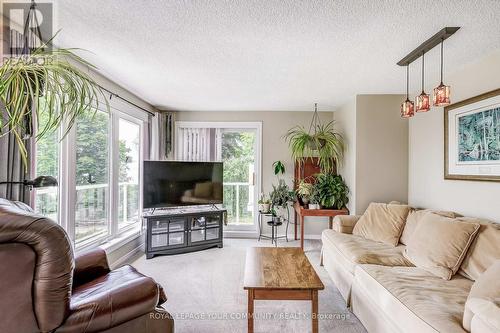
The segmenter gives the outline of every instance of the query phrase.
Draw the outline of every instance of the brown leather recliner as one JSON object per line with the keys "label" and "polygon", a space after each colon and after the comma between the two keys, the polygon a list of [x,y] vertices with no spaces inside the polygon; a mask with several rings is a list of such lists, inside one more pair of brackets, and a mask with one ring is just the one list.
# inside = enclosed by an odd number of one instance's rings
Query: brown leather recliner
{"label": "brown leather recliner", "polygon": [[0,333],[60,332],[65,333],[117,332],[152,333],[160,332],[165,333],[175,332],[173,318],[160,306],[167,300],[163,290],[154,280],[141,274],[128,265],[113,270],[109,268],[105,252],[101,250],[96,250],[74,258],[72,248],[66,232],[58,225],[49,219],[38,216],[25,204],[10,201],[0,198]]}

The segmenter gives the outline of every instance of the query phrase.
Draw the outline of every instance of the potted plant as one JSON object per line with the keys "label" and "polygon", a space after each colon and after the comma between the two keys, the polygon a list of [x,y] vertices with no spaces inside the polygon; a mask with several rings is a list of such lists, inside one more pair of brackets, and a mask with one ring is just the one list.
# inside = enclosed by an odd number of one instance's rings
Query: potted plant
{"label": "potted plant", "polygon": [[[32,128],[36,129],[36,140],[64,125],[63,134],[67,134],[74,124],[78,116],[86,112],[96,112],[103,100],[108,109],[109,104],[100,87],[88,74],[78,67],[95,67],[75,54],[69,49],[54,49],[50,51],[45,51],[47,43],[30,54],[6,59],[0,68],[0,103],[4,105],[8,115],[6,119],[0,119],[0,136],[12,133],[18,146],[23,163],[26,169],[28,164],[28,154],[25,140],[33,135]],[[47,121],[43,128],[39,128],[39,124],[37,120],[42,112],[48,114]]]}
{"label": "potted plant", "polygon": [[294,201],[296,195],[294,191],[289,188],[289,187],[283,179],[279,179],[278,185],[272,185],[273,189],[269,195],[271,202],[271,211],[274,217],[277,217],[277,209],[282,208],[286,208],[289,202]]}
{"label": "potted plant", "polygon": [[348,202],[348,197],[349,189],[340,175],[335,175],[327,173],[321,173],[316,175],[316,179],[315,190],[317,197],[318,202],[322,208],[326,208],[341,209],[345,207]]}
{"label": "potted plant", "polygon": [[259,211],[262,213],[269,213],[270,211],[271,202],[270,199],[266,198],[266,195],[263,193],[262,192],[260,198],[258,202],[259,206]]}
{"label": "potted plant", "polygon": [[307,179],[303,179],[298,182],[296,191],[298,196],[301,200],[303,204],[304,205],[308,205],[311,196],[313,191],[314,185],[306,180]]}
{"label": "potted plant", "polygon": [[285,140],[288,141],[293,159],[299,162],[303,162],[308,158],[317,156],[319,166],[323,172],[330,173],[334,172],[335,166],[339,164],[343,158],[344,146],[344,141],[342,135],[334,131],[334,120],[326,124],[318,124],[314,126],[314,132],[307,131],[303,126],[297,126],[290,129],[285,136]]}

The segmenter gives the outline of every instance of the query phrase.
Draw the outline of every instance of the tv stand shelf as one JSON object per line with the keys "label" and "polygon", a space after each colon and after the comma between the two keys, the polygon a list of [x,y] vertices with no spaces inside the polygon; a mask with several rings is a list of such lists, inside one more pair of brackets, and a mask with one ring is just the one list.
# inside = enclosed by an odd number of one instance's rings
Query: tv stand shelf
{"label": "tv stand shelf", "polygon": [[223,245],[223,227],[224,215],[227,211],[222,209],[210,208],[202,210],[189,208],[190,209],[169,209],[157,210],[143,215],[147,225],[146,240],[146,258],[150,259],[157,255],[166,254],[178,254],[206,249],[217,246],[222,249]]}

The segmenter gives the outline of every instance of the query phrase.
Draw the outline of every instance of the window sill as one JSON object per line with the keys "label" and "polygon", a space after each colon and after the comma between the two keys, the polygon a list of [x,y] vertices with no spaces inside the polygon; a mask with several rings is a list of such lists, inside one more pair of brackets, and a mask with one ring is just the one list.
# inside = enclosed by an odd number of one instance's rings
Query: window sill
{"label": "window sill", "polygon": [[127,231],[122,234],[116,238],[100,243],[92,243],[77,249],[76,252],[77,254],[89,250],[93,248],[99,247],[103,249],[108,253],[115,251],[129,242],[135,239],[140,237],[142,233],[141,234],[140,228],[134,228]]}

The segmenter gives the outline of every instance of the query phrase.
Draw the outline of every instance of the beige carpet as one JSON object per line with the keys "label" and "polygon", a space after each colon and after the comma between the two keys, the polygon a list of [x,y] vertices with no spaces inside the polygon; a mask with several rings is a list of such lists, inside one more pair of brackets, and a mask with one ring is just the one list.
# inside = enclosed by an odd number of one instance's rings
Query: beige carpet
{"label": "beige carpet", "polygon": [[[270,246],[269,240],[225,239],[223,249],[216,248],[203,251],[171,256],[162,256],[146,260],[144,255],[132,262],[139,271],[154,278],[165,288],[168,298],[165,308],[175,317],[176,333],[235,333],[247,331],[247,323],[244,317],[247,307],[247,293],[242,288],[243,280],[246,248],[252,246]],[[320,332],[366,332],[356,317],[347,310],[344,301],[324,269],[319,266],[320,240],[306,241],[306,253],[325,286],[325,290],[319,292],[319,312],[327,318],[319,320]],[[255,306],[256,315],[260,315],[260,319],[255,319],[255,332],[263,333],[282,332],[311,332],[311,323],[309,317],[311,307],[310,302],[300,301],[256,301]],[[279,246],[297,246],[298,242],[281,242]]]}

